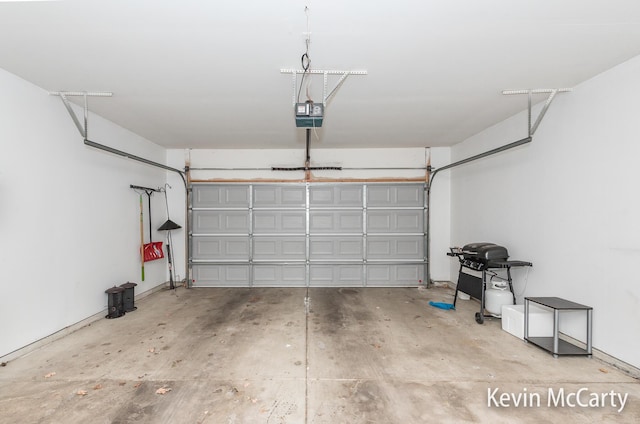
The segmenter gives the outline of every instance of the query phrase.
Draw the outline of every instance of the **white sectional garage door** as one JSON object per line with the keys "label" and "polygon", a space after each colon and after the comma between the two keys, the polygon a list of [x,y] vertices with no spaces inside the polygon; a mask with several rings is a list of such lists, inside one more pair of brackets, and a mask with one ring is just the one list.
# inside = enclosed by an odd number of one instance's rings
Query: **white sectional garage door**
{"label": "white sectional garage door", "polygon": [[191,253],[190,262],[194,287],[227,286],[312,286],[316,287],[337,286],[416,286],[423,281],[425,263],[425,185],[420,183],[386,184],[379,183],[231,184],[194,183],[190,200],[190,233]]}

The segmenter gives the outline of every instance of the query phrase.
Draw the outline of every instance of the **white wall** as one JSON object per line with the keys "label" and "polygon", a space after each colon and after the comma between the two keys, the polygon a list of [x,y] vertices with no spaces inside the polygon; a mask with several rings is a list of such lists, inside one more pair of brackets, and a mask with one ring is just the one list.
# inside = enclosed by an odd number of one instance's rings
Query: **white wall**
{"label": "white wall", "polygon": [[[43,90],[0,69],[0,115],[3,121],[0,130],[0,261],[2,265],[0,280],[0,357],[104,310],[108,304],[104,289],[130,281],[138,283],[137,294],[166,281],[166,261],[147,262],[145,283],[141,282],[139,250],[140,237],[138,196],[128,187],[132,184],[153,187],[164,186],[166,172],[85,146],[80,135],[59,98],[50,96]],[[163,149],[101,118],[91,115],[89,122],[89,139],[161,162],[165,159]],[[164,199],[156,194],[153,201],[153,228],[157,228],[166,218]],[[164,235],[156,233],[153,239],[160,241]],[[145,232],[148,241],[148,227],[145,221]],[[147,216],[145,199],[145,220]]]}
{"label": "white wall", "polygon": [[[461,245],[471,242],[487,241],[505,245],[514,259],[531,260],[533,264],[525,290],[525,270],[516,270],[516,291],[524,296],[558,296],[594,307],[593,338],[594,347],[640,368],[640,278],[634,268],[640,261],[640,168],[637,163],[640,153],[637,125],[640,110],[637,95],[640,90],[640,56],[575,87],[573,93],[558,95],[530,144],[451,170],[452,212],[452,244]],[[526,114],[520,114],[465,141],[452,149],[453,160],[457,160],[526,137]],[[574,337],[583,338],[586,331],[576,316],[570,316],[562,329]],[[452,259],[451,268],[457,270],[457,264]]]}
{"label": "white wall", "polygon": [[[305,150],[304,146],[299,149],[255,149],[235,150],[231,149],[215,150],[168,150],[166,163],[181,170],[188,162],[192,168],[249,168],[296,167],[304,166]],[[424,167],[429,157],[433,166],[438,167],[449,163],[450,148],[411,149],[311,149],[311,166],[340,166],[346,168],[358,168]],[[450,217],[449,175],[440,175],[432,190],[432,249],[434,253],[432,261],[432,279],[450,281],[449,263],[445,254],[449,245]],[[304,172],[242,171],[194,171],[191,179],[209,179],[213,178],[232,179],[304,179]],[[424,177],[424,170],[344,170],[342,171],[313,171],[314,176],[332,178],[381,178],[388,177],[403,178]],[[184,222],[184,188],[179,176],[173,173],[168,180],[173,189],[169,191],[172,219],[182,226]],[[177,258],[176,271],[183,278],[185,274],[184,245],[185,231],[179,230],[174,233],[175,254]]]}

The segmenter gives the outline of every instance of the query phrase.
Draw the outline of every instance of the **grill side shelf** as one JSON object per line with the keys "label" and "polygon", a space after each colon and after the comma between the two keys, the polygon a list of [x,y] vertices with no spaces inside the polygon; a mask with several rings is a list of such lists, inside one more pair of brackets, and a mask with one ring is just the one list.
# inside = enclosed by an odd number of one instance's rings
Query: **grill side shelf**
{"label": "grill side shelf", "polygon": [[534,266],[531,262],[516,260],[506,260],[504,261],[494,260],[487,263],[487,268],[504,268],[515,267]]}

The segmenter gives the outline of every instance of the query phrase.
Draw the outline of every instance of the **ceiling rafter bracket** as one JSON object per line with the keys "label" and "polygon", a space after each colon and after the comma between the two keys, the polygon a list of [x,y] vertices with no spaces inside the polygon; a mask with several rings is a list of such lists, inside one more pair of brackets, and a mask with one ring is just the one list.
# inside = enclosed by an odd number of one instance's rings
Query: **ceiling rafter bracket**
{"label": "ceiling rafter bracket", "polygon": [[327,88],[327,76],[326,72],[324,78],[325,80],[323,96],[323,104],[326,108],[326,106],[331,97],[335,94],[337,89],[343,84],[346,78],[350,75],[350,71],[345,71],[345,72],[340,78],[334,87],[329,93],[330,94],[326,94]]}
{"label": "ceiling rafter bracket", "polygon": [[[519,95],[526,94],[528,97],[528,136],[532,137],[536,131],[545,115],[552,102],[558,93],[571,92],[573,88],[558,88],[554,89],[536,89],[514,90],[503,90],[502,95]],[[535,121],[532,124],[532,98],[534,94],[549,94]]]}
{"label": "ceiling rafter bracket", "polygon": [[[349,75],[366,75],[369,73],[365,70],[320,70],[314,69],[314,70],[294,69],[281,69],[280,72],[284,74],[292,74],[293,84],[293,107],[297,102],[297,74],[323,74],[323,106],[326,106],[329,100],[334,96],[338,89]],[[327,93],[328,89],[328,75],[340,75],[340,78],[332,90]]]}
{"label": "ceiling rafter bracket", "polygon": [[[113,96],[113,92],[97,92],[75,91],[57,91],[55,92],[49,92],[49,95],[55,96],[59,96],[84,140],[88,140],[88,97],[109,97]],[[84,99],[84,113],[83,122],[81,123],[79,118],[72,108],[68,97],[72,96],[82,96]]]}

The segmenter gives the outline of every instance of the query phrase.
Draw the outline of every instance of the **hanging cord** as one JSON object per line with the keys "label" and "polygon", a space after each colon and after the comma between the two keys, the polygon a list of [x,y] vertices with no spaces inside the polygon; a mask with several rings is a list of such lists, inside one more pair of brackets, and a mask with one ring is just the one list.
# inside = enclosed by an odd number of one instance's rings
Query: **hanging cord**
{"label": "hanging cord", "polygon": [[315,120],[312,120],[313,128],[313,132],[317,140],[319,141],[320,139],[317,129],[316,124],[315,126],[316,122]]}
{"label": "hanging cord", "polygon": [[526,272],[525,276],[524,283],[522,290],[520,293],[516,293],[516,297],[521,297],[525,292],[527,287],[528,281],[529,272],[531,268],[532,267],[526,267]]}
{"label": "hanging cord", "polygon": [[172,189],[172,187],[167,183],[165,183],[164,187],[159,188],[159,192],[160,191],[164,193],[167,216],[167,219],[170,219],[169,208],[168,203],[167,192],[166,188]]}
{"label": "hanging cord", "polygon": [[[313,100],[310,93],[312,82],[311,76],[310,75],[307,79],[306,88],[306,92],[307,102],[313,103]],[[307,53],[304,54],[307,56],[307,68],[305,69],[305,73],[308,73],[310,69],[311,65],[311,61]],[[308,46],[310,42],[310,39],[307,39],[306,43],[307,45]]]}
{"label": "hanging cord", "polygon": [[[311,36],[309,30],[309,7],[305,5],[305,12],[306,16],[307,28],[305,44],[306,46],[305,53],[302,54],[301,59],[301,66],[304,71],[302,76],[300,85],[297,96],[297,102],[300,103],[300,96],[301,90],[305,80],[306,75],[309,73],[311,65],[311,60],[309,54],[309,49],[311,40]],[[306,91],[307,99],[312,102],[309,92],[309,80],[307,84]]]}
{"label": "hanging cord", "polygon": [[[301,60],[301,64],[304,71],[303,75],[302,76],[300,86],[298,91],[297,100],[298,104],[300,101],[300,95],[302,87],[304,84],[305,77],[309,71],[311,62],[309,57],[308,54],[308,48],[307,48],[307,52],[302,55]],[[307,98],[308,96],[308,86],[307,88]],[[308,45],[309,43],[307,39],[307,47]]]}
{"label": "hanging cord", "polygon": [[[305,71],[305,73],[309,71],[311,66],[311,61],[309,55],[309,49],[311,41],[311,34],[309,26],[309,7],[305,6],[306,23],[307,31],[307,37],[305,41],[306,46],[307,68]],[[307,80],[306,91],[307,101],[313,103],[313,99],[311,97],[310,92],[312,81],[310,75]]]}

